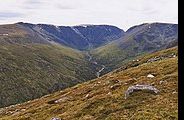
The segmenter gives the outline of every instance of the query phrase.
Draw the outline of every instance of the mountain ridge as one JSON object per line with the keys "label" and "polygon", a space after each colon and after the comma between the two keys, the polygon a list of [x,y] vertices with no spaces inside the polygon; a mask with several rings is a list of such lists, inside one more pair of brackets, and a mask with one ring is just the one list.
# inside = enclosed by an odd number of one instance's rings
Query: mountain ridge
{"label": "mountain ridge", "polygon": [[147,24],[143,24],[135,26],[126,31],[124,36],[116,40],[111,42],[112,43],[97,48],[91,51],[94,57],[99,62],[104,65],[106,65],[109,69],[114,68],[112,69],[117,68],[116,65],[125,64],[121,62],[124,61],[128,61],[128,59],[133,59],[133,58],[142,54],[149,53],[157,51],[168,48],[173,46],[177,46],[178,40],[178,26],[177,24],[157,23],[145,23]]}
{"label": "mountain ridge", "polygon": [[[149,29],[149,24],[143,24],[141,30],[138,25],[130,29],[128,34],[124,33],[123,36],[120,35],[121,31],[119,28],[106,26],[93,25],[89,27],[83,26],[66,27],[62,30],[63,26],[58,30],[56,26],[40,24],[40,25],[29,24],[23,25],[25,23],[17,23],[19,24],[4,25],[0,25],[0,81],[2,86],[0,91],[1,97],[0,106],[2,107],[41,97],[43,95],[57,91],[74,85],[83,82],[99,77],[115,69],[116,69],[139,56],[157,51],[159,50],[177,46],[177,28],[168,29],[170,31],[162,35],[163,39],[161,39],[154,30],[154,27]],[[55,42],[54,39],[59,39],[59,35],[66,37],[68,39],[63,39],[63,42],[70,45],[65,45],[62,43]],[[165,29],[160,28],[159,23],[158,24],[157,30],[164,31],[169,27],[162,27]],[[163,42],[162,46],[158,49],[156,43]],[[56,30],[64,33],[57,35]],[[75,36],[77,36],[78,40],[74,40]],[[146,48],[150,46],[151,44],[151,50]],[[87,43],[88,39],[90,39],[90,44]],[[82,49],[77,49],[82,45]],[[11,89],[11,87],[17,89],[15,90]],[[170,32],[171,29],[175,32]],[[72,39],[71,42],[68,38]],[[161,24],[164,26],[167,24]],[[174,24],[168,24],[172,26]],[[153,36],[149,36],[153,33]],[[8,94],[11,97],[7,97]],[[73,44],[72,40],[75,41]],[[173,40],[169,38],[174,38]],[[54,32],[51,30],[54,29]]]}
{"label": "mountain ridge", "polygon": [[[99,25],[81,26],[58,26],[43,24],[36,24],[24,23],[20,22],[15,24],[26,26],[24,27],[28,27],[37,32],[46,36],[46,39],[49,39],[54,41],[58,43],[66,45],[66,46],[81,50],[85,50],[97,47],[120,37],[123,36],[124,32],[124,31],[114,26],[106,25]],[[94,38],[92,37],[97,36]]]}

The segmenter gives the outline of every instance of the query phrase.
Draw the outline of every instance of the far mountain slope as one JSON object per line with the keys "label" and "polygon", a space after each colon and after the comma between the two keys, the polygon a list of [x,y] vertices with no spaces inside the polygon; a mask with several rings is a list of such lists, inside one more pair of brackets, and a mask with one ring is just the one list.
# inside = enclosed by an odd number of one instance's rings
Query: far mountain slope
{"label": "far mountain slope", "polygon": [[131,59],[133,59],[137,56],[147,53],[149,53],[160,50],[175,46],[177,45],[178,41],[178,26],[177,24],[157,23],[150,23],[152,24],[145,23],[147,24],[143,24],[136,26],[135,26],[126,31],[125,35],[121,38],[108,44],[104,46],[102,46],[91,51],[91,53],[98,63],[102,64],[106,66],[106,72],[116,68]]}
{"label": "far mountain slope", "polygon": [[0,43],[1,45],[14,44],[26,44],[33,43],[46,44],[50,44],[48,40],[44,38],[39,34],[31,29],[18,24],[9,24],[5,25],[0,25]]}
{"label": "far mountain slope", "polygon": [[114,26],[106,25],[90,25],[72,26],[58,26],[43,24],[38,24],[22,23],[18,23],[16,24],[21,25],[26,28],[30,29],[34,31],[46,39],[46,40],[58,43],[62,45],[65,45],[72,48],[80,50],[86,50],[98,47],[108,43],[121,37],[124,35],[124,31]]}

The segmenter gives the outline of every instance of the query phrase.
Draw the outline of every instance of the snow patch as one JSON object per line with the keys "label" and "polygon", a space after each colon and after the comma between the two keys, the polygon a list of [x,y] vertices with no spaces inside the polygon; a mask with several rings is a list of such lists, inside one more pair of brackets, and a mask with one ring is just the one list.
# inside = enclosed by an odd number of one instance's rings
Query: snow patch
{"label": "snow patch", "polygon": [[0,34],[0,35],[4,36],[8,36],[10,34]]}
{"label": "snow patch", "polygon": [[85,39],[87,38],[83,36],[81,32],[77,29],[73,27],[70,28],[77,34],[83,38]]}
{"label": "snow patch", "polygon": [[60,31],[60,30],[59,26],[55,26],[56,29],[59,33]]}
{"label": "snow patch", "polygon": [[80,27],[85,27],[83,28],[89,27],[87,25],[83,25]]}

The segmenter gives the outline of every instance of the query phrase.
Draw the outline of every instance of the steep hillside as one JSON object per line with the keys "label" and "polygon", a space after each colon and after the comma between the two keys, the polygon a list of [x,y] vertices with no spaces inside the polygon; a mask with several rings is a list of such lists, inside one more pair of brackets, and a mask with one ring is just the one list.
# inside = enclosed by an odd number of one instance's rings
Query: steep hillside
{"label": "steep hillside", "polygon": [[96,77],[94,68],[92,70],[91,64],[86,61],[84,56],[81,52],[64,47],[56,45],[49,45],[31,44],[26,45],[0,45],[0,103],[0,107],[7,106],[13,104],[24,102],[28,100],[37,98],[49,93],[66,88],[67,87],[89,80]]}
{"label": "steep hillside", "polygon": [[[97,79],[84,83],[75,86],[56,93],[45,96],[41,98],[18,105],[0,109],[0,119],[3,120],[44,120],[49,120],[52,118],[59,118],[63,120],[115,120],[126,119],[124,120],[158,119],[163,120],[161,119],[173,120],[178,119],[178,66],[177,47],[175,47],[144,56],[132,61],[125,66],[123,66],[119,69],[103,76]],[[125,99],[125,94],[128,88],[137,84],[142,85],[150,85],[155,87],[159,92],[155,94],[149,91],[144,90],[134,91],[129,97]]]}
{"label": "steep hillside", "polygon": [[9,24],[5,25],[0,25],[0,43],[1,45],[14,44],[22,44],[35,43],[46,44],[50,44],[49,41],[44,38],[36,32],[29,28],[27,28],[21,25],[17,24]]}
{"label": "steep hillside", "polygon": [[69,47],[81,50],[86,50],[98,47],[117,39],[123,36],[124,35],[124,31],[114,26],[106,25],[90,25],[72,26],[58,26],[43,24],[39,24],[21,23],[16,23],[19,25],[28,29],[30,29],[32,30],[43,37],[47,40],[49,41],[53,41],[60,44],[65,45]]}
{"label": "steep hillside", "polygon": [[111,70],[116,68],[129,60],[134,58],[134,57],[142,55],[146,53],[152,53],[152,52],[164,49],[171,47],[176,46],[178,42],[178,25],[176,24],[156,23],[153,23],[149,24],[143,24],[136,26],[133,27],[126,31],[125,35],[121,38],[108,44],[104,46],[102,46],[96,49],[91,51],[91,53],[98,63],[102,64],[106,66],[106,72],[111,71]]}
{"label": "steep hillside", "polygon": [[91,79],[96,78],[95,66],[90,63],[86,58],[84,53],[49,41],[35,31],[31,29],[18,24],[11,24],[9,25],[1,25],[0,28],[0,107],[2,107],[23,102],[37,98],[49,93],[60,90]]}

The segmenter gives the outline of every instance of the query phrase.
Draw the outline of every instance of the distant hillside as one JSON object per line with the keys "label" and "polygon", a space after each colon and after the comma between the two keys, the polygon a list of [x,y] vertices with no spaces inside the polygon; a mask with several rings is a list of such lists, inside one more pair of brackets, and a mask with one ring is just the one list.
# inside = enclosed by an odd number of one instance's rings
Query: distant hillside
{"label": "distant hillside", "polygon": [[[132,61],[118,69],[103,76],[94,80],[84,83],[75,86],[43,97],[42,98],[31,101],[18,105],[0,109],[0,119],[4,120],[8,120],[12,119],[17,120],[49,120],[52,118],[59,118],[63,120],[116,120],[123,119],[127,120],[134,119],[145,119],[149,120],[151,119],[170,120],[174,120],[178,119],[178,58],[177,47],[165,50],[150,54],[137,58],[138,60]],[[125,100],[125,94],[128,88],[137,84],[154,86],[159,92],[156,94],[145,90],[135,91]],[[152,78],[148,77],[149,74],[151,74]]]}
{"label": "distant hillside", "polygon": [[117,39],[123,36],[124,35],[124,31],[114,26],[106,25],[91,25],[73,26],[58,26],[43,24],[39,24],[21,23],[16,23],[28,29],[30,29],[40,35],[44,38],[49,41],[52,41],[60,44],[65,45],[69,47],[81,50],[86,50],[98,47]]}
{"label": "distant hillside", "polygon": [[5,25],[0,25],[0,43],[1,45],[14,44],[28,44],[33,43],[46,44],[50,44],[49,41],[44,38],[36,32],[31,29],[25,27],[21,25],[15,24],[9,24]]}
{"label": "distant hillside", "polygon": [[91,53],[96,60],[101,64],[105,65],[107,69],[105,70],[110,71],[113,69],[116,68],[121,65],[127,61],[131,59],[134,59],[134,57],[147,53],[151,53],[160,50],[165,49],[171,47],[177,46],[178,42],[178,25],[176,24],[156,23],[150,23],[152,24],[145,23],[147,24],[142,24],[131,28],[126,31],[125,35],[121,38],[106,45],[97,48],[91,51]]}

